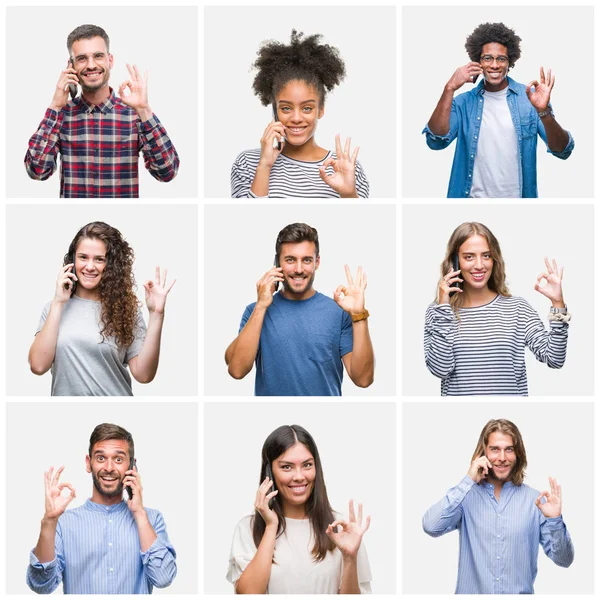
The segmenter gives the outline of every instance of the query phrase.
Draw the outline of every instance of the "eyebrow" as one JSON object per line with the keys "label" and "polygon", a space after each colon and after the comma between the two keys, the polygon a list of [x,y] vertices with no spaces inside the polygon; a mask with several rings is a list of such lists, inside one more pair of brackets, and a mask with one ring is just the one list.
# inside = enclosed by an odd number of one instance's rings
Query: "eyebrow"
{"label": "eyebrow", "polygon": [[[88,256],[88,254],[84,252],[77,252],[76,254],[79,256]],[[98,255],[94,255],[96,259],[97,258],[104,258],[107,256],[104,254],[100,254]]]}
{"label": "eyebrow", "polygon": [[[303,260],[307,258],[314,259],[314,255],[305,255],[307,256],[297,257],[299,258]],[[288,259],[289,258],[295,259],[297,258],[296,256],[292,255],[286,255],[285,257],[284,255],[284,260]]]}
{"label": "eyebrow", "polygon": [[[292,465],[296,464],[295,463],[288,461],[278,461],[278,464],[283,465],[288,465],[286,464]],[[299,462],[301,463],[299,464],[304,464],[304,463],[312,461],[314,462],[314,458],[312,457],[311,457]]]}
{"label": "eyebrow", "polygon": [[[99,455],[103,455],[106,453],[102,450],[96,450],[93,454],[94,456]],[[126,452],[123,450],[116,450],[116,454],[122,455],[126,455]]]}
{"label": "eyebrow", "polygon": [[[301,104],[314,103],[315,105],[317,101],[313,99],[308,99],[310,100],[305,100],[299,103]],[[280,104],[291,104],[289,105],[295,104],[291,101],[285,100],[281,100],[277,103]]]}

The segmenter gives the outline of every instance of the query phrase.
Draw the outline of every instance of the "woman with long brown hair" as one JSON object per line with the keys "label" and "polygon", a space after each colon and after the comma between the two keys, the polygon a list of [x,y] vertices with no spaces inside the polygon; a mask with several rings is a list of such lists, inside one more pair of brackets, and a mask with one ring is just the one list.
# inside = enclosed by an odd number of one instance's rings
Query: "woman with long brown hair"
{"label": "woman with long brown hair", "polygon": [[234,534],[227,578],[235,587],[236,593],[264,594],[301,593],[309,594],[324,593],[369,593],[371,576],[367,556],[361,544],[362,538],[371,523],[368,516],[363,526],[362,505],[358,504],[358,515],[355,514],[353,502],[349,503],[349,520],[345,520],[332,510],[328,498],[318,449],[312,436],[300,425],[280,426],[270,434],[263,445],[259,488],[256,495],[254,515],[246,517],[239,522]]}
{"label": "woman with long brown hair", "polygon": [[548,331],[535,311],[525,299],[511,295],[505,282],[505,267],[498,240],[484,224],[469,221],[456,228],[450,238],[442,265],[436,301],[427,308],[425,328],[425,357],[427,366],[432,373],[442,379],[441,395],[528,395],[524,350],[527,345],[538,361],[546,363],[549,368],[561,368],[565,362],[570,315],[563,298],[562,285],[563,268],[559,268],[555,260],[545,259],[546,269],[538,277],[534,289],[551,301]]}
{"label": "woman with long brown hair", "polygon": [[54,298],[44,307],[34,341],[29,351],[29,361],[32,372],[40,376],[52,368],[52,382],[51,395],[88,396],[132,396],[131,380],[127,368],[138,382],[147,383],[153,380],[158,367],[161,336],[167,295],[175,282],[166,285],[166,271],[157,267],[155,281],[149,280],[144,283],[146,303],[149,313],[149,320],[147,329],[136,297],[133,270],[134,252],[118,230],[103,222],[92,222],[81,228],[72,240],[57,279]]}

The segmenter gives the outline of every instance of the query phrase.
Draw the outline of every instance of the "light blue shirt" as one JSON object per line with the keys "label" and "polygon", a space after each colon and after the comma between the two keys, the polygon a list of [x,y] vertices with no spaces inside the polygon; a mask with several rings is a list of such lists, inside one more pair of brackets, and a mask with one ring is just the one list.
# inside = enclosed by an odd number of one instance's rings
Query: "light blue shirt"
{"label": "light blue shirt", "polygon": [[[485,99],[483,78],[475,88],[453,98],[450,120],[450,131],[445,135],[436,135],[426,126],[423,131],[426,135],[426,143],[432,149],[437,150],[446,149],[455,138],[457,142],[451,173],[447,197],[452,198],[469,198]],[[526,198],[538,197],[537,182],[537,136],[539,135],[547,146],[547,151],[561,159],[568,159],[574,147],[574,142],[570,132],[567,146],[560,152],[554,152],[548,148],[545,129],[535,109],[527,97],[525,85],[516,82],[508,76],[508,88],[507,101],[511,116],[517,135],[519,154],[519,177],[521,197]]]}
{"label": "light blue shirt", "polygon": [[569,567],[574,559],[573,545],[562,517],[546,518],[534,503],[540,493],[524,484],[516,486],[510,482],[504,483],[499,500],[495,498],[493,485],[485,482],[478,485],[467,475],[438,502],[427,511],[423,518],[423,530],[434,538],[458,529],[460,537],[459,563],[456,594],[534,594],[533,586],[537,573],[538,548],[541,544],[547,556],[558,566]]}
{"label": "light blue shirt", "polygon": [[110,506],[97,504],[88,499],[82,506],[64,512],[58,520],[55,541],[55,558],[49,563],[40,563],[32,551],[30,555],[30,564],[27,571],[27,583],[34,592],[42,594],[52,593],[62,581],[64,594],[151,594],[153,587],[164,588],[171,584],[177,572],[175,551],[169,541],[163,517],[159,511],[146,508],[146,514],[158,538],[146,552],[141,552],[138,530],[133,516],[125,502]]}

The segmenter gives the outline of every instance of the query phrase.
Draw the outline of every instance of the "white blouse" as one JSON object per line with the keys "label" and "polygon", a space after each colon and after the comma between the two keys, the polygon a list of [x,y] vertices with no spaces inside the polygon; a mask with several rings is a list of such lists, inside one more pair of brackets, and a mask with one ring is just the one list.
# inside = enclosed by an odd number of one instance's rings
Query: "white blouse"
{"label": "white blouse", "polygon": [[[337,594],[341,586],[343,567],[342,554],[337,548],[327,554],[323,561],[315,561],[311,551],[315,542],[309,518],[301,520],[286,518],[286,532],[276,539],[274,557],[267,592],[271,594]],[[252,516],[247,516],[238,522],[234,533],[227,575],[227,580],[235,584],[258,550],[252,538]],[[357,565],[359,586],[362,593],[371,593],[371,574],[365,545],[361,543],[358,555]],[[341,517],[335,513],[336,519]]]}

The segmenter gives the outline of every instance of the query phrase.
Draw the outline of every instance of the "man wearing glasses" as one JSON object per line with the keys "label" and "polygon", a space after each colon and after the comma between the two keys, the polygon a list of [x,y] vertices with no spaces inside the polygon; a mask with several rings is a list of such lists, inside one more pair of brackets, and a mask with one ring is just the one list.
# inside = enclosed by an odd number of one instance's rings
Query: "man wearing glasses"
{"label": "man wearing glasses", "polygon": [[[34,180],[47,180],[57,168],[57,154],[61,153],[61,177],[60,196],[70,198],[99,198],[103,197],[134,198],[139,197],[138,180],[138,154],[142,151],[146,168],[157,181],[168,182],[176,176],[179,165],[179,157],[166,131],[149,106],[147,91],[147,74],[142,76],[135,65],[126,65],[131,78],[119,87],[119,98],[108,84],[114,58],[109,51],[109,37],[103,29],[94,25],[81,25],[68,35],[67,44],[70,58],[58,81],[53,98],[38,129],[30,139],[25,159],[27,174]],[[81,95],[76,97],[77,85],[81,86]]]}
{"label": "man wearing glasses", "polygon": [[[485,23],[478,26],[467,39],[465,46],[471,62],[457,69],[445,86],[443,93],[424,131],[428,146],[436,151],[445,148],[458,137],[447,196],[453,198],[503,197],[524,198],[538,197],[536,157],[537,135],[541,137],[550,152],[558,158],[567,159],[573,150],[574,142],[571,134],[559,125],[550,104],[550,96],[555,79],[551,69],[540,68],[540,78],[525,85],[516,82],[506,75],[520,57],[520,37],[502,23]],[[475,88],[454,98],[454,93],[466,83],[475,84],[480,74],[483,78]]]}

